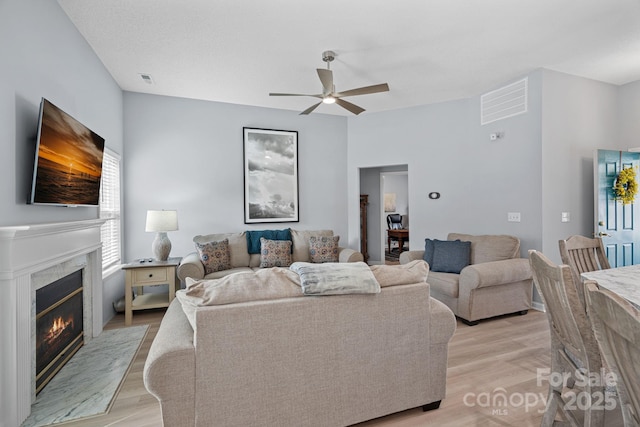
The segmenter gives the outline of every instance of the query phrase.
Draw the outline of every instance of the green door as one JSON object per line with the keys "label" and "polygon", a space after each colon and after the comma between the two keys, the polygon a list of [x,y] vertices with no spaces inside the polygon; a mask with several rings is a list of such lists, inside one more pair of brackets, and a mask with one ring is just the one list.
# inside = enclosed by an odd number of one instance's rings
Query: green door
{"label": "green door", "polygon": [[637,244],[640,238],[640,225],[636,226],[635,221],[638,216],[638,206],[640,202],[637,195],[635,203],[624,205],[619,201],[615,200],[613,189],[616,177],[622,168],[633,167],[637,169],[640,162],[640,153],[623,151],[597,150],[595,161],[595,177],[594,181],[596,185],[595,198],[595,235],[602,237],[605,248],[611,267],[618,267],[640,263],[640,252]]}

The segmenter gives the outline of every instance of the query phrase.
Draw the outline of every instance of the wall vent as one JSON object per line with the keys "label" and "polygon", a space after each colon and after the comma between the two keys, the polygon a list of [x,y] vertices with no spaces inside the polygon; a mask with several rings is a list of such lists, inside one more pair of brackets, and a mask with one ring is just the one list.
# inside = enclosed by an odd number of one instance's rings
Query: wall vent
{"label": "wall vent", "polygon": [[481,96],[481,125],[483,125],[499,120],[528,112],[527,111],[528,89],[528,78],[523,79],[498,89],[487,93]]}

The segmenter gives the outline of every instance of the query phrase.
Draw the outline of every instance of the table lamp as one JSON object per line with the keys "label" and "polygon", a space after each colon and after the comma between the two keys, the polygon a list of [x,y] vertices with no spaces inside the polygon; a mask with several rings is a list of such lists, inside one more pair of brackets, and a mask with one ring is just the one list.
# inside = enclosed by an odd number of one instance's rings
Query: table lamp
{"label": "table lamp", "polygon": [[171,243],[167,235],[167,231],[174,231],[178,230],[177,210],[149,210],[147,212],[145,232],[157,232],[156,236],[152,244],[152,251],[157,261],[165,261],[168,259],[171,249]]}

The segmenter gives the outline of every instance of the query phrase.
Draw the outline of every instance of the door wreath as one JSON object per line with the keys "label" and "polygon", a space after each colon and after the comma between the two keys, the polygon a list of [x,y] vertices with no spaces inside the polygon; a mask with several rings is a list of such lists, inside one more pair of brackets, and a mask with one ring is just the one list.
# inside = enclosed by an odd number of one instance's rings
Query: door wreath
{"label": "door wreath", "polygon": [[616,178],[615,183],[613,188],[615,199],[622,202],[623,205],[633,203],[638,190],[638,185],[636,179],[636,175],[635,168],[632,167],[628,168],[622,169]]}

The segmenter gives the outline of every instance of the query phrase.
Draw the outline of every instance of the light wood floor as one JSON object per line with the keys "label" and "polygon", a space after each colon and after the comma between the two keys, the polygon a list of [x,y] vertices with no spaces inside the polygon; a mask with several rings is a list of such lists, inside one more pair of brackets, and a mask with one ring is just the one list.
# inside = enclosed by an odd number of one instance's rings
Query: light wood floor
{"label": "light wood floor", "polygon": [[[531,310],[525,316],[510,316],[482,322],[478,326],[469,327],[458,321],[458,327],[450,343],[447,394],[439,409],[427,412],[417,408],[360,424],[359,427],[380,426],[408,427],[429,426],[455,427],[466,426],[539,426],[547,394],[547,382],[536,383],[536,370],[550,367],[548,322],[544,313]],[[160,426],[161,421],[159,405],[153,396],[147,393],[142,380],[142,371],[149,348],[161,321],[164,310],[148,310],[134,313],[133,324],[150,324],[150,330],[110,412],[100,417],[69,423],[64,426],[96,427],[101,426],[135,427]],[[504,407],[485,406],[483,397],[492,397],[501,392],[515,405]],[[117,315],[104,329],[124,328],[124,315]],[[531,403],[537,395],[537,404],[529,408],[519,404],[519,396],[527,397]]]}

